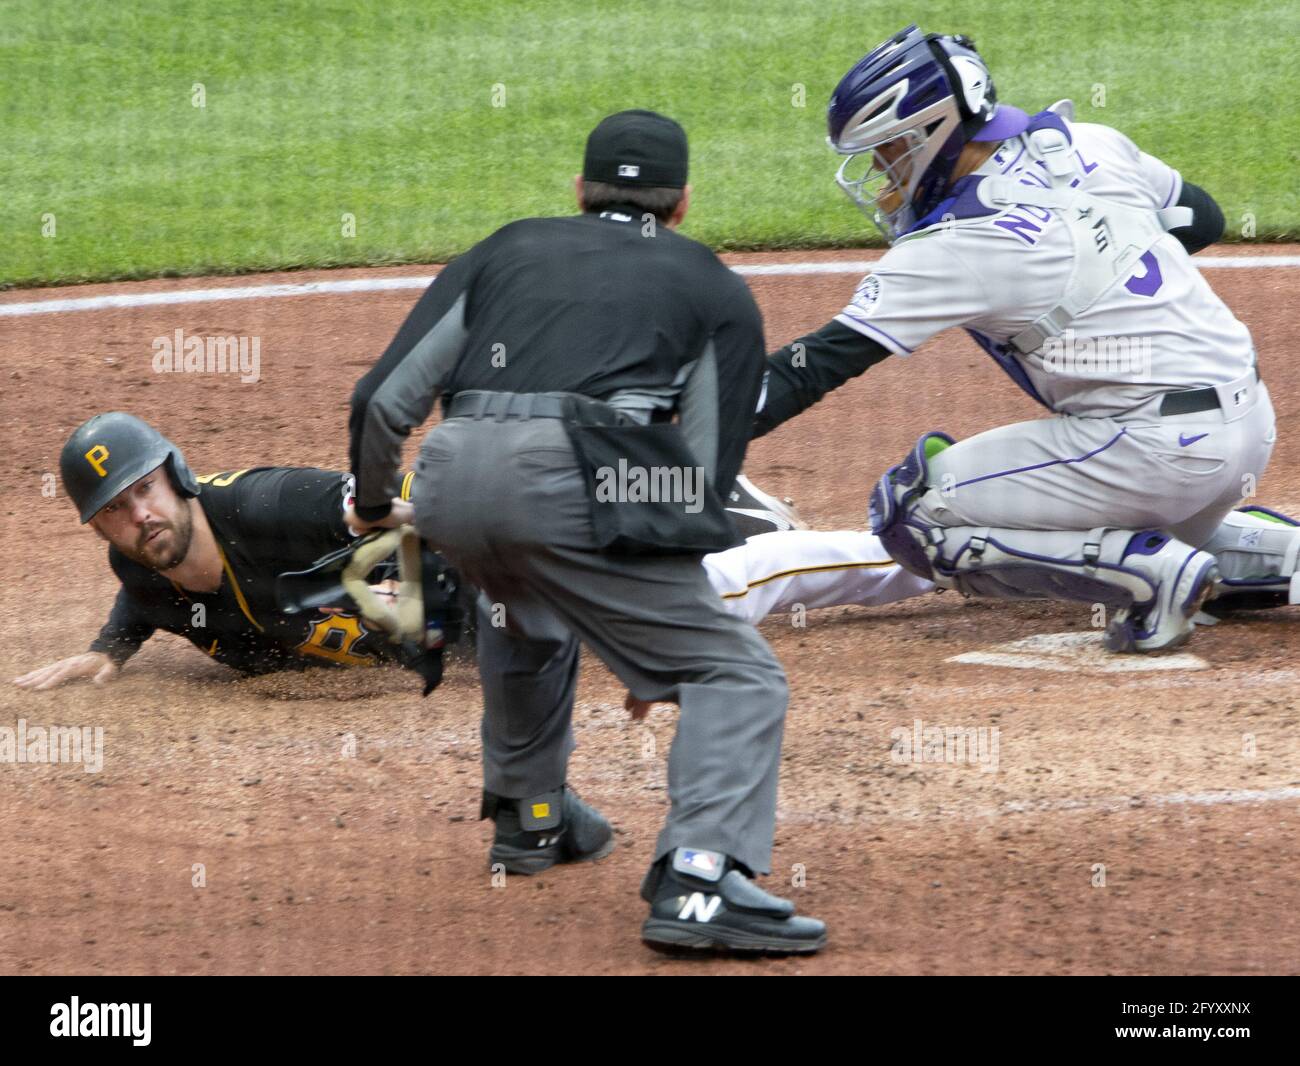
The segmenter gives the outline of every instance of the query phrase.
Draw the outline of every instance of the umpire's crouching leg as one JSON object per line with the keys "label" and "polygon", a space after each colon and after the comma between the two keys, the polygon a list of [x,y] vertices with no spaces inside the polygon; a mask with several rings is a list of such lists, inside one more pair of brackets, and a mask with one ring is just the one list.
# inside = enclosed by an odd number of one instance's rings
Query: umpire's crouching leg
{"label": "umpire's crouching leg", "polygon": [[[695,555],[609,555],[596,549],[585,485],[562,422],[552,419],[494,421],[459,418],[446,421],[428,434],[418,459],[414,493],[418,530],[499,608],[502,639],[478,638],[487,709],[484,720],[485,782],[513,782],[518,798],[560,784],[549,780],[567,758],[576,671],[558,656],[554,626],[539,623],[540,614],[550,614],[588,645],[639,699],[677,701],[681,714],[668,762],[670,813],[656,846],[656,859],[679,847],[721,852],[757,873],[768,872],[774,831],[778,769],[788,690],[783,670],[757,631],[725,610]],[[548,661],[559,684],[527,683],[508,663]],[[529,654],[533,640],[549,645]]]}

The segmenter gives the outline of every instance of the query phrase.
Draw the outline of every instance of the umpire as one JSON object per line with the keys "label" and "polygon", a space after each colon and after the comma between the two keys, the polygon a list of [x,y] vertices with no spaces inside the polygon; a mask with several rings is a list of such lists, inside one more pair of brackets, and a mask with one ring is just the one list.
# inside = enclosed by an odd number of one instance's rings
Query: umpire
{"label": "umpire", "polygon": [[581,639],[641,700],[677,702],[681,717],[668,761],[670,811],[641,891],[651,908],[642,937],[656,947],[810,953],[825,943],[825,925],[754,885],[753,875],[769,871],[787,685],[782,669],[756,630],[727,613],[699,563],[702,555],[738,541],[721,504],[741,466],[766,367],[761,317],[746,285],[705,247],[674,232],[688,207],[686,135],[678,123],[650,111],[627,111],[605,118],[590,135],[576,187],[581,215],[509,223],[447,266],[419,301],[375,367],[356,385],[350,421],[352,468],[357,476],[356,517],[363,526],[393,525],[408,511],[393,505],[402,441],[443,395],[444,419],[424,440],[415,474],[416,525],[480,590],[478,656],[485,702],[483,816],[496,820],[491,860],[516,873],[536,873],[554,864],[598,858],[613,848],[610,824],[565,786]]}

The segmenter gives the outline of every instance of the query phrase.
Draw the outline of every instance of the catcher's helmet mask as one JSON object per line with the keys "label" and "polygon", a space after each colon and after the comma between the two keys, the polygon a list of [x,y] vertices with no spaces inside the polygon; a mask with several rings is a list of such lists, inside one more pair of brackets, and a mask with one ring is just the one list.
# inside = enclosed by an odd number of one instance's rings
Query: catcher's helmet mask
{"label": "catcher's helmet mask", "polygon": [[179,448],[146,422],[125,412],[109,412],[92,417],[75,430],[63,447],[60,458],[60,472],[64,487],[78,509],[80,521],[84,524],[125,489],[155,469],[164,466],[176,492],[184,497],[196,497],[200,491],[199,483],[188,467]]}
{"label": "catcher's helmet mask", "polygon": [[943,198],[961,150],[971,141],[999,141],[1022,132],[1029,118],[1019,109],[997,104],[996,90],[989,71],[968,36],[924,35],[914,23],[872,51],[841,79],[828,106],[828,142],[835,151],[847,157],[837,170],[836,181],[892,242],[904,234]]}

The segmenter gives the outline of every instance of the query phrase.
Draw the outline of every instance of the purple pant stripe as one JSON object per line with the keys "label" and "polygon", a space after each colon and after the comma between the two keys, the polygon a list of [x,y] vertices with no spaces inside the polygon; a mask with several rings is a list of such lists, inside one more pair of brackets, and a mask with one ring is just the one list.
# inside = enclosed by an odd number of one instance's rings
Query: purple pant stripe
{"label": "purple pant stripe", "polygon": [[1117,442],[1127,431],[1122,428],[1113,438],[1103,445],[1084,455],[1079,457],[1049,460],[1044,462],[1023,467],[984,475],[959,483],[956,487],[960,487],[973,484],[987,480],[1042,469],[1053,465],[1081,463],[1107,449]]}

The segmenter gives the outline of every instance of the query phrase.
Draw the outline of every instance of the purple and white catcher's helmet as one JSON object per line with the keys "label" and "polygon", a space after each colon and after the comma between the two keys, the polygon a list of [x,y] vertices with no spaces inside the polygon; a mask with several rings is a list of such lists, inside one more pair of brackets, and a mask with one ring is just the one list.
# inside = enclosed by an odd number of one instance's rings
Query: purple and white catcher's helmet
{"label": "purple and white catcher's helmet", "polygon": [[835,180],[869,216],[892,243],[942,201],[961,150],[969,141],[999,141],[1022,133],[1030,120],[1024,111],[996,101],[995,87],[987,67],[968,37],[923,34],[914,23],[876,48],[847,73],[835,89],[828,108],[828,141],[834,150],[845,156]]}

